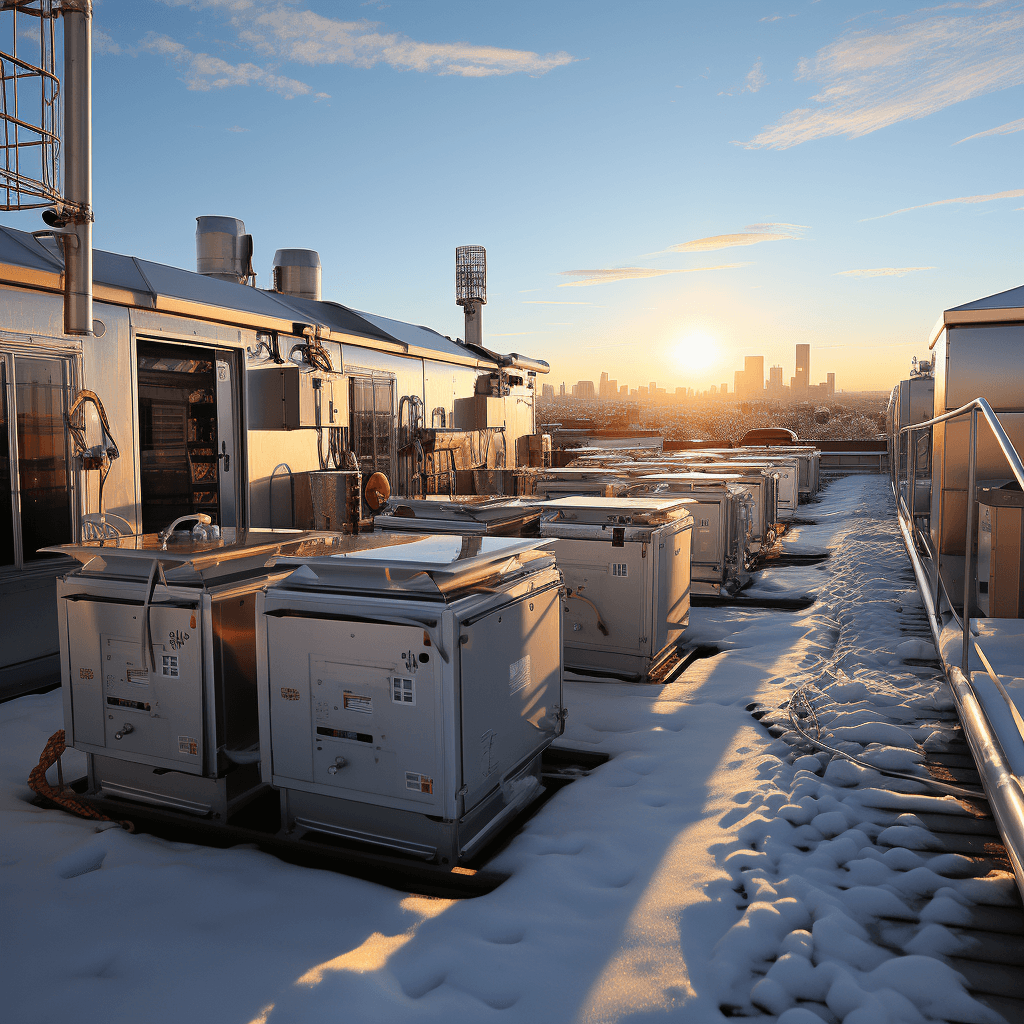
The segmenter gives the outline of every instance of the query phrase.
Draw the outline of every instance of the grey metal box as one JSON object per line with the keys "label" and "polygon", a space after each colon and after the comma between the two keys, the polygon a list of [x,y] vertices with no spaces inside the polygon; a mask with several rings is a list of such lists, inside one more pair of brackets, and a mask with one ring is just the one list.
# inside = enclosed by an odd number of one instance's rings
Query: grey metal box
{"label": "grey metal box", "polygon": [[1013,485],[996,488],[980,488],[978,498],[979,506],[977,584],[977,602],[982,615],[999,618],[1024,618],[1024,494]]}
{"label": "grey metal box", "polygon": [[554,539],[552,548],[567,588],[565,655],[565,667],[641,681],[669,654],[688,624],[690,601],[691,501],[680,497],[610,498],[580,496],[537,502],[542,511],[541,536]]}
{"label": "grey metal box", "polygon": [[264,774],[280,791],[285,830],[311,829],[453,865],[473,854],[499,826],[540,795],[540,752],[563,730],[561,580],[541,540],[376,533],[335,538],[303,559],[282,559],[295,572],[260,595],[258,627],[261,753]]}
{"label": "grey metal box", "polygon": [[63,546],[62,550],[84,563],[57,583],[66,743],[89,754],[92,791],[205,815],[226,817],[232,803],[245,798],[260,785],[257,761],[258,721],[255,681],[255,593],[275,574],[264,566],[270,557],[282,550],[298,550],[311,534],[228,531],[220,539],[196,540],[189,533],[173,534],[165,547],[154,534]]}
{"label": "grey metal box", "polygon": [[326,428],[349,427],[349,377],[345,374],[320,370],[294,364],[288,364],[279,368],[282,408],[282,425],[287,429],[319,427]]}

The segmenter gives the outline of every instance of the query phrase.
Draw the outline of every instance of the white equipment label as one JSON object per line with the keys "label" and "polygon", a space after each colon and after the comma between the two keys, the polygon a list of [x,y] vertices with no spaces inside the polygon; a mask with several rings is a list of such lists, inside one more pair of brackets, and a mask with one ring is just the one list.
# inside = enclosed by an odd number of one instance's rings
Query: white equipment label
{"label": "white equipment label", "polygon": [[510,695],[513,695],[530,684],[531,678],[531,664],[530,655],[527,655],[510,665],[510,672],[509,683]]}
{"label": "white equipment label", "polygon": [[178,748],[180,754],[192,756],[198,756],[198,740],[188,736],[178,735]]}

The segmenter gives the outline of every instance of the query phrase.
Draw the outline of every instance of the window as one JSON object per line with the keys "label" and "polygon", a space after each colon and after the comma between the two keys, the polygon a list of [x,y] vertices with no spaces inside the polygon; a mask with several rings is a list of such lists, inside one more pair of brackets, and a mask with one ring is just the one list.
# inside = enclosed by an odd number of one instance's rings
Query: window
{"label": "window", "polygon": [[23,567],[27,564],[54,556],[38,553],[40,547],[73,541],[74,505],[64,418],[67,406],[72,366],[67,358],[0,354],[0,485],[7,497],[0,497],[0,565]]}

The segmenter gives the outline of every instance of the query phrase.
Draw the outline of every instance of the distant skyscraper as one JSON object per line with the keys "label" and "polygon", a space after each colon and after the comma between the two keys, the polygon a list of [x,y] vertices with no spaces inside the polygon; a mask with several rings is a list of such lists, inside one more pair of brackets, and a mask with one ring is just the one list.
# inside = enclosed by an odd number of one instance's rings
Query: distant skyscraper
{"label": "distant skyscraper", "polygon": [[549,398],[554,398],[555,393],[553,384],[543,384],[542,389],[542,397],[546,399]]}
{"label": "distant skyscraper", "polygon": [[594,399],[596,395],[593,381],[580,381],[573,387],[575,397],[582,399]]}
{"label": "distant skyscraper", "polygon": [[627,398],[629,393],[628,385],[622,385],[619,389],[619,398]]}
{"label": "distant skyscraper", "polygon": [[800,393],[797,397],[801,399],[806,398],[806,391],[810,384],[810,344],[796,344],[796,359],[795,390]]}
{"label": "distant skyscraper", "polygon": [[769,389],[782,391],[783,383],[783,371],[781,365],[770,366],[769,373]]}
{"label": "distant skyscraper", "polygon": [[827,375],[827,388],[829,397],[833,397],[835,393],[835,373],[830,371]]}
{"label": "distant skyscraper", "polygon": [[649,389],[648,393],[652,395],[657,393],[657,389],[656,382],[652,381],[649,384]]}
{"label": "distant skyscraper", "polygon": [[607,372],[601,372],[598,388],[598,394],[600,398],[604,399],[608,397],[608,385],[609,377]]}
{"label": "distant skyscraper", "polygon": [[566,393],[565,384],[563,381],[560,386],[560,396],[564,397]]}
{"label": "distant skyscraper", "polygon": [[734,373],[734,393],[741,399],[746,397],[746,376],[744,371],[737,369]]}
{"label": "distant skyscraper", "polygon": [[764,356],[743,356],[743,370],[744,382],[747,386],[747,392],[751,398],[760,398],[764,387]]}

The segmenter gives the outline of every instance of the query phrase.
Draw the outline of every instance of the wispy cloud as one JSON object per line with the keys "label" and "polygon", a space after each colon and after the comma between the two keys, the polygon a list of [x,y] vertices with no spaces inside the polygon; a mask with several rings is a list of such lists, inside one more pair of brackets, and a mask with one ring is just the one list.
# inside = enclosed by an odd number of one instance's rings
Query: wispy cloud
{"label": "wispy cloud", "polygon": [[996,135],[1006,135],[1015,133],[1024,130],[1024,117],[1002,125],[967,137],[958,141],[953,145],[958,145],[964,142],[980,138]]}
{"label": "wispy cloud", "polygon": [[563,51],[547,54],[462,42],[426,42],[413,39],[400,33],[381,30],[381,23],[367,20],[345,21],[329,17],[276,0],[162,0],[172,6],[215,7],[227,11],[241,42],[270,57],[318,66],[338,63],[368,69],[382,62],[398,70],[467,77],[489,77],[521,73],[538,76],[575,61],[575,57]]}
{"label": "wispy cloud", "polygon": [[752,93],[756,93],[767,83],[767,79],[762,70],[762,59],[759,57],[746,77],[746,90]]}
{"label": "wispy cloud", "polygon": [[807,226],[785,223],[764,223],[746,226],[742,232],[706,237],[677,244],[655,253],[644,254],[644,258],[684,252],[703,252],[738,246],[748,246],[763,242],[793,239],[800,239],[807,230]]}
{"label": "wispy cloud", "polygon": [[1008,198],[1016,198],[1024,195],[1024,188],[996,193],[946,199],[901,209],[885,214],[862,219],[862,222],[885,218],[917,210],[940,206],[955,204],[975,204]]}
{"label": "wispy cloud", "polygon": [[632,267],[604,269],[574,270],[560,272],[562,276],[576,277],[580,279],[561,283],[557,287],[592,286],[624,280],[631,280],[651,278],[672,274],[690,273],[713,270],[733,269],[750,265],[742,262],[708,267],[677,269],[663,269]]}
{"label": "wispy cloud", "polygon": [[[182,79],[190,91],[206,91],[237,86],[259,85],[272,92],[277,92],[288,99],[313,94],[313,90],[308,84],[291,78],[280,76],[267,69],[252,63],[232,64],[209,54],[192,52],[182,44],[165,35],[150,32],[139,45],[139,50],[159,54],[173,60],[181,66],[183,71]],[[329,98],[327,93],[316,93],[314,98],[319,99]]]}
{"label": "wispy cloud", "polygon": [[908,274],[937,268],[933,266],[922,266],[924,267],[882,268],[858,269],[838,272],[833,276],[846,276],[860,278],[887,277],[902,277]]}
{"label": "wispy cloud", "polygon": [[796,79],[817,82],[822,88],[809,99],[817,106],[796,109],[743,145],[747,148],[786,149],[807,141],[834,136],[858,137],[904,121],[922,118],[959,102],[1024,83],[1024,11],[1019,7],[995,12],[982,3],[979,8],[958,15],[917,13],[907,18],[891,19],[883,32],[851,31],[798,64]]}
{"label": "wispy cloud", "polygon": [[93,52],[97,54],[110,55],[118,55],[123,52],[122,48],[112,37],[102,30],[94,26],[92,32],[92,44]]}

